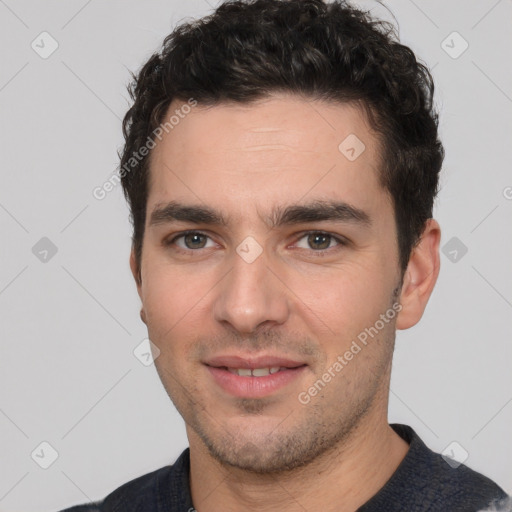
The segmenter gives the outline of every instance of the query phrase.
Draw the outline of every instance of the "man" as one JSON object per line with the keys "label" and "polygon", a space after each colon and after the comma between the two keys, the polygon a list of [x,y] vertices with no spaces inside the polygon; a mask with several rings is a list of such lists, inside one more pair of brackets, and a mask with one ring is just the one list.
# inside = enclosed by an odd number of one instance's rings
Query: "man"
{"label": "man", "polygon": [[120,176],[131,210],[134,229],[130,263],[142,304],[141,319],[146,323],[155,355],[155,366],[166,390],[185,421],[190,446],[175,463],[121,486],[100,503],[68,510],[137,511],[367,511],[478,511],[492,506],[507,496],[494,482],[462,465],[454,470],[441,456],[430,451],[409,426],[387,424],[390,374],[396,329],[406,329],[419,322],[439,274],[440,226],[431,216],[443,157],[432,100],[434,87],[429,72],[407,47],[400,45],[388,26],[341,2],[325,3],[319,0],[258,0],[226,2],[207,18],[178,27],[140,71],[131,90],[134,102],[123,123],[126,144],[121,156]]}

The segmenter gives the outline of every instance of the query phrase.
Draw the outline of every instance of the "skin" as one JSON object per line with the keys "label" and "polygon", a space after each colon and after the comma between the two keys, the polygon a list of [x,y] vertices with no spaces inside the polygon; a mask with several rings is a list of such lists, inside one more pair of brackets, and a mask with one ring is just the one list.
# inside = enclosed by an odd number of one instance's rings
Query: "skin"
{"label": "skin", "polygon": [[[141,315],[151,339],[161,352],[154,362],[166,391],[185,420],[191,455],[191,493],[198,512],[259,510],[270,511],[320,510],[354,511],[383,487],[404,457],[409,446],[388,426],[387,415],[391,363],[396,329],[406,329],[419,322],[438,276],[440,228],[434,219],[428,221],[419,244],[414,248],[402,283],[392,201],[378,181],[379,140],[356,105],[326,103],[283,93],[249,105],[223,104],[208,108],[198,105],[158,143],[151,156],[151,177],[140,271],[132,251],[130,262],[142,303]],[[216,386],[202,360],[222,353],[283,355],[308,365],[293,382],[264,398],[240,400]],[[274,209],[313,201],[342,201],[367,212],[371,225],[328,220],[270,227],[265,221]],[[403,309],[305,405],[298,400],[351,345],[354,339],[399,301]],[[150,224],[152,210],[170,201],[210,207],[226,216],[227,225],[197,224],[185,221]],[[351,133],[365,143],[365,150],[355,161],[349,161],[337,147]],[[255,239],[263,252],[249,264],[235,250],[248,235]],[[308,233],[321,231],[348,242],[339,246],[335,238],[308,239]],[[187,229],[200,231],[204,236],[174,239]],[[173,101],[169,113],[184,103]]]}

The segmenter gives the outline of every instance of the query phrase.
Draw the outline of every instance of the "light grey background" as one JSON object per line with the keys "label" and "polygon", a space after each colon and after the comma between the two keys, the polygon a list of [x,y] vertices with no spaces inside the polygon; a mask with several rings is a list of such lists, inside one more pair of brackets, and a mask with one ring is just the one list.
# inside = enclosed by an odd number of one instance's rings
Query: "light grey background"
{"label": "light grey background", "polygon": [[[102,498],[123,482],[172,462],[187,444],[183,422],[164,392],[153,366],[144,366],[132,353],[147,334],[139,318],[139,302],[128,266],[131,230],[120,186],[99,202],[91,192],[111,175],[117,164],[116,150],[123,143],[119,123],[129,104],[125,90],[130,70],[137,70],[181,19],[210,12],[214,0],[134,1],[70,0],[66,2],[0,0],[0,60],[1,160],[0,216],[1,236],[0,295],[1,332],[0,387],[0,512],[54,511],[79,502]],[[398,334],[390,406],[390,421],[411,424],[430,446],[440,452],[454,441],[470,454],[466,462],[512,492],[512,386],[511,379],[512,247],[511,218],[512,202],[511,143],[512,137],[511,0],[403,1],[387,2],[399,22],[401,37],[433,69],[441,115],[441,133],[447,152],[436,216],[443,229],[442,247],[455,237],[468,248],[464,256],[456,239],[445,249],[439,281],[420,325]],[[39,34],[45,30],[58,42],[58,49],[44,60],[39,53],[51,50],[52,40]],[[57,254],[45,253],[45,242],[35,245],[45,236],[57,247]],[[51,462],[52,450],[41,442],[48,442],[59,456],[47,470],[38,465]],[[452,32],[457,31],[470,46],[456,59],[465,42]],[[379,5],[375,12],[391,18]],[[361,2],[366,7],[376,7],[375,2]]]}

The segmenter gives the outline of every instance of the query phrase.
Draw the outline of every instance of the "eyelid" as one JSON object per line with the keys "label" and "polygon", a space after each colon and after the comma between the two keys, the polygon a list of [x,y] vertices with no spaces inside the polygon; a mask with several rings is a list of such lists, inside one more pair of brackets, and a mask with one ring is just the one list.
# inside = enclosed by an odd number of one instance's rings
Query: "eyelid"
{"label": "eyelid", "polygon": [[[294,244],[305,237],[314,234],[318,234],[328,236],[335,240],[338,244],[336,246],[317,250],[310,249],[310,252],[321,254],[332,250],[340,246],[347,246],[350,242],[345,237],[322,230],[309,230],[298,233],[294,236],[295,240]],[[201,230],[191,229],[183,231],[174,234],[169,238],[165,238],[162,243],[165,247],[173,244],[179,239],[191,234],[196,234],[204,236],[214,242],[213,238],[207,233]],[[184,251],[190,251],[194,252],[205,248],[195,249],[185,249],[178,246],[178,249]]]}
{"label": "eyelid", "polygon": [[[345,246],[349,244],[349,240],[342,236],[327,231],[321,230],[310,230],[299,233],[296,238],[295,243],[307,236],[314,234],[318,234],[328,236],[335,240],[339,246]],[[327,249],[312,251],[318,253],[325,252],[335,248],[333,247]]]}
{"label": "eyelid", "polygon": [[[212,237],[208,234],[200,230],[192,229],[188,229],[190,230],[185,230],[174,234],[169,237],[164,238],[162,244],[166,247],[176,243],[176,239],[177,240],[186,236],[190,234],[195,234],[204,236],[208,238],[209,240],[214,241]],[[177,246],[179,250],[186,251],[196,251],[199,249],[193,250],[195,249],[185,249]],[[200,248],[203,249],[205,248]]]}

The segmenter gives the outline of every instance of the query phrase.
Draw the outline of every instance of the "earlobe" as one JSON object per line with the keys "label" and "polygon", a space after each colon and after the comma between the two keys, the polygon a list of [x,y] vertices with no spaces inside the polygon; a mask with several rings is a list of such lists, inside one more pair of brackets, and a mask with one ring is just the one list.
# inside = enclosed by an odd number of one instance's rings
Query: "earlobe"
{"label": "earlobe", "polygon": [[396,329],[407,329],[415,325],[421,319],[438,277],[440,266],[439,248],[441,231],[438,222],[433,219],[429,219],[426,224],[421,238],[417,245],[413,248],[405,274],[400,297],[402,308],[397,318]]}

